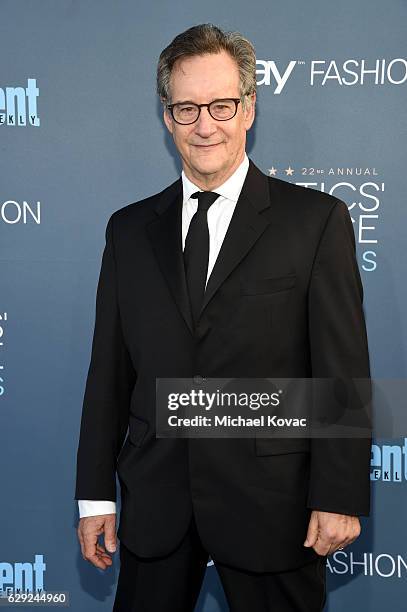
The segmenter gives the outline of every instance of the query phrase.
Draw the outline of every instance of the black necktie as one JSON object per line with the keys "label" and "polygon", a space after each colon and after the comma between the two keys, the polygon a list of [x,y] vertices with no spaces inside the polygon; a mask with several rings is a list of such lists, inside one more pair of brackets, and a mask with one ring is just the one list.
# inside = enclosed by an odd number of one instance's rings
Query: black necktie
{"label": "black necktie", "polygon": [[207,191],[192,193],[191,198],[198,198],[198,208],[191,220],[185,242],[184,251],[184,260],[186,279],[194,323],[196,324],[202,306],[208,267],[209,251],[209,233],[207,221],[207,212],[209,208],[219,196],[219,194]]}

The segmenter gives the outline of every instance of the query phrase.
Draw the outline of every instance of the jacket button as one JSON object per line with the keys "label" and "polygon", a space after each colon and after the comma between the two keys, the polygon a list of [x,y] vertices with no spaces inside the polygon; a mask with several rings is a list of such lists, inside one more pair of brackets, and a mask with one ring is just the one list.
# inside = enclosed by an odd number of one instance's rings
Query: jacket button
{"label": "jacket button", "polygon": [[200,375],[194,375],[193,378],[193,382],[197,384],[201,384],[201,383],[205,382],[206,378]]}

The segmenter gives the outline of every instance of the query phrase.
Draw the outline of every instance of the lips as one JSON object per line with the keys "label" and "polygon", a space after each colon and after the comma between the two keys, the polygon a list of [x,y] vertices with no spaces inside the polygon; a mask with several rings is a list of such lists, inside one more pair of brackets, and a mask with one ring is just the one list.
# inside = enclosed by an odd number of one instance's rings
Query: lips
{"label": "lips", "polygon": [[207,148],[209,149],[219,145],[220,143],[215,143],[208,145],[198,144],[192,145],[203,149]]}

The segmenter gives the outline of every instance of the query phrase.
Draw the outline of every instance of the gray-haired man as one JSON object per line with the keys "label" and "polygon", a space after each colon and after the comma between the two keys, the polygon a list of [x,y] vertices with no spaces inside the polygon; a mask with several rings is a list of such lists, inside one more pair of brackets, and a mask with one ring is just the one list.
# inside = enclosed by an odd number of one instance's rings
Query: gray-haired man
{"label": "gray-haired man", "polygon": [[[178,35],[161,54],[158,66],[158,92],[164,106],[164,121],[182,158],[182,177],[160,193],[116,211],[109,220],[98,288],[95,330],[84,402],[78,457],[76,498],[80,506],[79,538],[84,557],[102,569],[109,567],[115,546],[116,468],[120,479],[122,504],[119,529],[121,566],[114,611],[188,612],[195,608],[209,554],[215,562],[231,611],[317,612],[325,602],[325,556],[353,542],[361,532],[358,516],[369,513],[370,439],[158,439],[155,435],[155,377],[194,377],[201,382],[207,377],[369,377],[369,361],[362,305],[362,287],[356,262],[353,229],[346,205],[334,197],[265,176],[245,154],[246,134],[254,122],[256,93],[254,48],[245,37],[206,24],[194,27]],[[106,548],[96,540],[103,532]]]}

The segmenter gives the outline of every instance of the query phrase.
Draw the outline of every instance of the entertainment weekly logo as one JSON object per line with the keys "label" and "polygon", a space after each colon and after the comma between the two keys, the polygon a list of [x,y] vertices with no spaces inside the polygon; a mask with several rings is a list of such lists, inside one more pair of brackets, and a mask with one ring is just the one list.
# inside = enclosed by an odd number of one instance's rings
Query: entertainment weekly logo
{"label": "entertainment weekly logo", "polygon": [[34,562],[16,562],[12,563],[3,561],[0,561],[0,598],[10,591],[26,591],[31,592],[44,590],[44,576],[46,568],[46,563],[44,563],[44,554],[34,554]]}
{"label": "entertainment weekly logo", "polygon": [[289,79],[296,74],[300,76],[311,86],[332,86],[397,85],[401,85],[407,82],[407,60],[403,58],[396,58],[389,60],[383,58],[375,60],[357,59],[347,59],[341,62],[336,60],[291,60],[285,63],[272,60],[257,59],[257,86],[271,86],[275,95],[281,94],[285,88]]}
{"label": "entertainment weekly logo", "polygon": [[406,483],[407,479],[407,438],[404,438],[403,444],[372,444],[371,451],[371,464],[370,479],[375,482],[394,483]]}
{"label": "entertainment weekly logo", "polygon": [[39,96],[39,89],[36,83],[36,79],[28,78],[26,87],[22,86],[12,86],[0,87],[0,127],[4,125],[12,127],[24,127],[29,126],[36,127],[40,127],[40,120],[37,109],[37,99]]}

